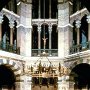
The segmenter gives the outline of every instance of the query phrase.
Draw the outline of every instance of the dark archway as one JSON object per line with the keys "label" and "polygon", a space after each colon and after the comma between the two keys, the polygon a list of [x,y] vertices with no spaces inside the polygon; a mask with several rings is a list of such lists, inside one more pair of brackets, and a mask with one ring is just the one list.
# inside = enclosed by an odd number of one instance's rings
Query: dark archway
{"label": "dark archway", "polygon": [[4,14],[3,18],[2,29],[2,40],[4,44],[8,43],[9,45],[10,41],[10,29],[9,24],[9,20]]}
{"label": "dark archway", "polygon": [[15,90],[15,79],[16,81],[15,76],[12,70],[8,67],[4,65],[1,65],[0,68],[0,90],[3,88],[6,88],[12,90],[10,89]]}
{"label": "dark archway", "polygon": [[[85,63],[84,64],[80,64],[73,68],[70,75],[71,77],[71,79],[75,82],[74,86],[74,90],[86,88],[86,89],[90,89],[90,65]],[[74,79],[72,79],[72,78],[73,78]]]}
{"label": "dark archway", "polygon": [[82,47],[86,47],[86,43],[88,40],[88,24],[86,20],[87,19],[87,15],[83,16],[83,18],[81,20],[80,35],[80,42],[82,45]]}

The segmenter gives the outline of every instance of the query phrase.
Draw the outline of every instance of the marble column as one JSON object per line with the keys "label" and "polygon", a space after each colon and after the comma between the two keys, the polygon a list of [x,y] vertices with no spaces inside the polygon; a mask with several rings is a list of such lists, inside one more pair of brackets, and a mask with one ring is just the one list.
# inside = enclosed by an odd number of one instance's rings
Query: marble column
{"label": "marble column", "polygon": [[77,32],[77,43],[79,46],[80,42],[80,31],[81,21],[79,20],[77,20],[75,26],[76,24]]}
{"label": "marble column", "polygon": [[32,90],[32,77],[29,75],[30,76],[26,75],[24,78],[24,90]]}
{"label": "marble column", "polygon": [[[60,76],[62,77],[58,77],[58,90],[71,90],[69,87],[69,82],[67,77],[69,76]],[[73,88],[72,90],[74,90]]]}
{"label": "marble column", "polygon": [[[41,25],[38,25],[38,49],[41,49]],[[38,50],[38,55],[40,55],[41,51],[42,50]]]}
{"label": "marble column", "polygon": [[0,16],[0,41],[2,41],[2,28],[3,16]]}
{"label": "marble column", "polygon": [[10,45],[13,45],[13,35],[14,25],[14,21],[10,21],[9,23],[10,29]]}
{"label": "marble column", "polygon": [[18,31],[17,29],[17,46],[20,47],[20,54],[26,56],[31,57],[32,53],[32,1],[30,0],[30,2],[28,1],[30,3],[21,2],[20,9],[20,23],[17,27]]}
{"label": "marble column", "polygon": [[90,41],[90,15],[87,16],[87,17],[88,29],[88,41]]}
{"label": "marble column", "polygon": [[51,57],[51,51],[52,39],[51,35],[52,33],[52,25],[49,25],[49,51],[50,49],[49,54]]}
{"label": "marble column", "polygon": [[69,17],[69,2],[68,1],[64,3],[62,2],[60,1],[62,0],[58,0],[58,57],[63,58],[65,58],[63,57],[69,55],[70,43],[70,33],[69,35],[70,31],[70,27],[69,20],[70,22]]}

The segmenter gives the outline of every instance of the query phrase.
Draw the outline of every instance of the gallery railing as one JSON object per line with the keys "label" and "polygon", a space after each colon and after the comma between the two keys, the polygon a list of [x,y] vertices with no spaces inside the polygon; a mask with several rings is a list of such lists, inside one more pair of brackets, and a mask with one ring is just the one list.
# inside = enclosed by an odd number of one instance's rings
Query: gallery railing
{"label": "gallery railing", "polygon": [[9,43],[5,43],[1,41],[0,44],[0,49],[5,51],[14,53],[19,54],[20,54],[20,48],[15,45],[10,45]]}
{"label": "gallery railing", "polygon": [[32,56],[40,56],[41,53],[46,52],[47,54],[47,56],[58,56],[58,49],[32,49]]}
{"label": "gallery railing", "polygon": [[72,54],[80,52],[87,50],[89,50],[90,48],[90,40],[89,42],[85,42],[80,44],[81,45],[74,45],[71,47],[70,48],[70,54]]}

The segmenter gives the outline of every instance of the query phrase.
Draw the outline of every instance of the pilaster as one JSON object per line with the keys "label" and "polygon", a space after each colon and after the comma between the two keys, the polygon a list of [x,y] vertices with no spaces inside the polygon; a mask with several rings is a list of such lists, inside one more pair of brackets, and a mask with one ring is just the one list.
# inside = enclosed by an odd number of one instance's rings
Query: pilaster
{"label": "pilaster", "polygon": [[28,75],[24,76],[24,90],[31,90],[32,81],[32,77],[30,76],[26,76]]}
{"label": "pilaster", "polygon": [[69,55],[70,39],[70,30],[69,17],[69,3],[68,2],[62,3],[58,2],[58,55],[61,59],[62,58],[67,55]]}
{"label": "pilaster", "polygon": [[[67,76],[61,76],[63,77],[58,77],[58,90],[70,90],[69,87],[69,80],[68,82],[69,77]],[[72,88],[72,90],[73,90],[73,89]]]}
{"label": "pilaster", "polygon": [[17,41],[18,45],[20,48],[20,54],[26,56],[31,56],[31,45],[32,41],[30,40],[32,39],[31,36],[32,31],[31,33],[32,29],[31,20],[32,16],[31,18],[32,14],[32,4],[30,3],[21,2],[20,17],[21,15],[20,20],[20,25],[17,26],[18,30],[17,31]]}
{"label": "pilaster", "polygon": [[16,90],[31,90],[32,78],[31,76],[23,75],[21,77],[20,75],[20,80],[18,81],[16,81],[15,85],[16,83]]}

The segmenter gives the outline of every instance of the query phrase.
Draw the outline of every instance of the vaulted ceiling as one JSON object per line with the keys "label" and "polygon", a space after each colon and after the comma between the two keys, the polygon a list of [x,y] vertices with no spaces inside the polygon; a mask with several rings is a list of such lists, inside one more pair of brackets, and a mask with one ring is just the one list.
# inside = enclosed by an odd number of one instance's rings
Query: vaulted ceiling
{"label": "vaulted ceiling", "polygon": [[[85,6],[89,11],[90,13],[90,0],[80,0]],[[7,3],[11,0],[0,0],[0,11]]]}

